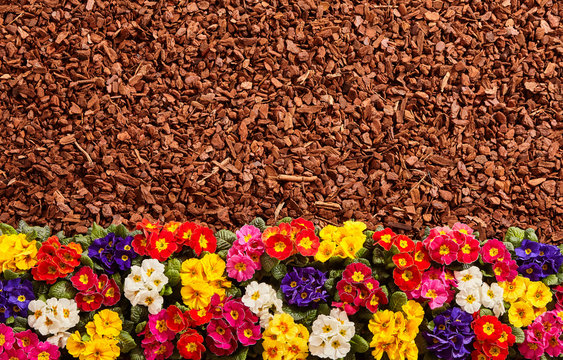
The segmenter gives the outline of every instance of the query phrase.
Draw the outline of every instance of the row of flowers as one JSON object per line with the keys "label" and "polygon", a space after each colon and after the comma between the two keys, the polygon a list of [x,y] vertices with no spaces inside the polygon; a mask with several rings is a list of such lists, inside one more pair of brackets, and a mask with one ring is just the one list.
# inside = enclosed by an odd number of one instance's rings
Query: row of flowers
{"label": "row of flowers", "polygon": [[317,227],[305,219],[283,219],[275,226],[268,226],[259,217],[235,232],[212,229],[193,223],[140,221],[132,233],[121,225],[105,229],[95,224],[87,233],[68,237],[62,232],[52,235],[49,228],[33,227],[21,222],[17,229],[0,223],[0,359],[52,360],[75,357],[81,360],[144,359],[270,359],[274,360],[315,358],[352,360],[356,358],[394,359],[548,359],[563,356],[563,246],[541,244],[533,229],[509,228],[503,239],[483,239],[466,224],[428,229],[420,241],[382,227],[369,231],[363,222],[347,221],[341,226]]}

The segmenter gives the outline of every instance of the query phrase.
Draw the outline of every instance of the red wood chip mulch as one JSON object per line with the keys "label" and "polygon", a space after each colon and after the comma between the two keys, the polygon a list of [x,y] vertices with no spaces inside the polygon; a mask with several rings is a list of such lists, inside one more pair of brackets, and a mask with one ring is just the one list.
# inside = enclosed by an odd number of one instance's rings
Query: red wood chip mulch
{"label": "red wood chip mulch", "polygon": [[418,231],[424,227],[466,221],[486,236],[499,236],[511,225],[537,228],[543,241],[558,242],[563,239],[562,125],[563,89],[562,3],[556,0],[352,1],[256,1],[2,0],[0,7],[0,222],[16,223],[19,219],[60,229],[82,231],[94,221],[106,225],[113,221],[131,224],[146,216],[170,220],[198,219],[216,227],[237,227],[256,216],[274,218],[302,216],[326,223],[340,223],[348,217],[389,226],[397,231]]}

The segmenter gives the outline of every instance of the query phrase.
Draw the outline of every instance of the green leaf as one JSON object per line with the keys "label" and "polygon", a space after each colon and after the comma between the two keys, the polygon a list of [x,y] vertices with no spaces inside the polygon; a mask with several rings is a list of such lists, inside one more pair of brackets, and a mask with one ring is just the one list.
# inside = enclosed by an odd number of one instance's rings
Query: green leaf
{"label": "green leaf", "polygon": [[492,316],[494,315],[492,311],[492,310],[486,308],[482,308],[479,313],[481,317],[482,316]]}
{"label": "green leaf", "polygon": [[[363,258],[357,258],[353,260],[352,263],[361,263],[371,268],[371,264],[370,263],[367,259]],[[367,251],[366,249],[362,248],[363,249]]]}
{"label": "green leaf", "polygon": [[519,247],[522,241],[526,235],[524,230],[517,227],[510,227],[507,231],[505,235],[504,241],[512,243],[515,248]]}
{"label": "green leaf", "polygon": [[13,329],[14,332],[17,333],[21,332],[26,331],[26,327],[14,326]]}
{"label": "green leaf", "polygon": [[231,248],[232,244],[227,241],[222,239],[223,238],[217,238],[217,250],[221,251],[224,250],[228,250]]}
{"label": "green leaf", "polygon": [[423,354],[427,352],[427,345],[426,341],[422,335],[421,333],[418,333],[415,339],[415,343],[417,346],[419,353],[419,355]]}
{"label": "green leaf", "polygon": [[282,263],[278,263],[277,265],[273,267],[271,271],[272,275],[275,279],[280,280],[284,278],[284,277],[287,273],[287,269],[286,265]]}
{"label": "green leaf", "polygon": [[7,269],[3,271],[3,275],[4,279],[9,280],[15,279],[19,277],[21,275],[9,269]]}
{"label": "green leaf", "polygon": [[93,223],[90,233],[93,240],[105,237],[107,235],[106,231],[102,227],[95,223]]}
{"label": "green leaf", "polygon": [[129,356],[130,360],[146,360],[142,349],[140,348],[134,348],[129,354]]}
{"label": "green leaf", "polygon": [[130,319],[135,323],[139,323],[140,321],[148,316],[148,311],[146,307],[144,306],[140,306],[136,305],[131,307],[131,312]]}
{"label": "green leaf", "polygon": [[392,294],[390,298],[389,305],[389,309],[395,312],[399,311],[403,308],[401,307],[406,304],[408,300],[407,296],[404,292],[398,291]]}
{"label": "green leaf", "polygon": [[122,327],[123,331],[125,331],[129,333],[133,333],[134,330],[136,325],[133,321],[128,320],[124,320],[123,323]]}
{"label": "green leaf", "polygon": [[[83,249],[88,249],[88,248],[91,244],[93,242],[91,238],[92,237],[81,235],[77,235],[73,237],[73,241],[79,244],[80,244]],[[86,253],[87,255],[87,250]]]}
{"label": "green leaf", "polygon": [[128,230],[122,223],[115,228],[114,233],[118,236],[122,238],[125,238],[130,235],[129,234]]}
{"label": "green leaf", "polygon": [[543,279],[544,284],[548,286],[554,286],[559,284],[559,280],[557,275],[552,274]]}
{"label": "green leaf", "polygon": [[16,229],[9,225],[4,223],[0,223],[0,233],[4,235],[16,235],[17,233]]}
{"label": "green leaf", "polygon": [[[355,257],[358,258],[362,258],[366,257],[369,253],[368,249],[367,249],[364,247],[362,247],[356,252]],[[369,262],[368,263],[369,265]]]}
{"label": "green leaf", "polygon": [[119,342],[118,345],[120,348],[122,353],[127,353],[134,349],[137,345],[134,340],[129,333],[125,332],[126,331],[121,331],[118,337]]}
{"label": "green leaf", "polygon": [[334,287],[335,281],[335,279],[334,278],[330,278],[326,280],[324,286],[327,291],[332,291]]}
{"label": "green leaf", "polygon": [[173,287],[180,283],[181,278],[180,273],[179,271],[173,270],[166,270],[164,274],[168,279],[168,284]]}
{"label": "green leaf", "polygon": [[510,242],[503,242],[503,243],[507,249],[511,252],[514,252],[514,245]]}
{"label": "green leaf", "polygon": [[282,223],[291,223],[292,220],[294,220],[290,217],[285,217],[283,218],[277,222],[277,226],[278,226]]}
{"label": "green leaf", "polygon": [[379,248],[380,247],[375,247],[373,251],[373,254],[372,261],[374,265],[381,265],[385,264],[385,258],[384,254],[383,249]]}
{"label": "green leaf", "polygon": [[93,268],[94,266],[93,260],[87,255],[87,251],[84,251],[82,255],[81,256],[80,261],[82,265],[87,266]]}
{"label": "green leaf", "polygon": [[162,296],[168,296],[172,294],[173,292],[173,291],[172,287],[168,284],[161,289],[160,294]]}
{"label": "green leaf", "polygon": [[226,294],[227,296],[231,296],[237,298],[242,296],[242,294],[241,290],[237,287],[232,287],[226,290]]}
{"label": "green leaf", "polygon": [[142,322],[137,324],[135,328],[135,333],[138,334],[144,330],[146,326],[147,322],[148,321],[144,321]]}
{"label": "green leaf", "polygon": [[539,242],[539,240],[536,233],[534,229],[530,228],[529,228],[525,230],[525,234],[524,238],[532,241]]}
{"label": "green leaf", "polygon": [[16,317],[14,321],[14,326],[12,327],[21,327],[26,328],[28,324],[28,322],[27,318],[22,317],[18,316],[19,317]]}
{"label": "green leaf", "polygon": [[330,307],[325,303],[321,303],[318,308],[317,311],[319,315],[329,315],[330,313]]}
{"label": "green leaf", "polygon": [[299,322],[309,320],[311,320],[311,322],[315,319],[317,314],[317,310],[315,309],[306,310],[298,309],[294,307],[287,305],[283,306],[283,311],[290,315],[294,318],[295,322]]}
{"label": "green leaf", "polygon": [[179,271],[181,270],[181,261],[175,258],[171,259],[170,258],[167,262],[166,267],[167,271],[169,269]]}
{"label": "green leaf", "polygon": [[364,353],[368,351],[369,349],[369,343],[362,337],[356,334],[357,335],[354,335],[350,341],[351,349],[352,352],[359,353]]}
{"label": "green leaf", "polygon": [[223,240],[228,243],[229,243],[229,247],[233,242],[237,240],[237,236],[234,232],[227,230],[223,229],[221,230],[220,230],[215,233],[215,237],[216,237],[218,241],[219,239]]}
{"label": "green leaf", "polygon": [[261,262],[263,270],[269,273],[279,262],[279,260],[271,257],[265,253],[261,256]]}
{"label": "green leaf", "polygon": [[515,343],[519,344],[524,342],[525,340],[525,336],[524,331],[520,328],[511,326],[512,332],[512,333],[515,337]]}
{"label": "green leaf", "polygon": [[70,282],[66,280],[60,280],[50,287],[48,294],[49,297],[54,297],[58,299],[66,298],[67,299],[72,299],[76,296],[76,291]]}
{"label": "green leaf", "polygon": [[262,232],[267,228],[265,221],[261,217],[257,217],[249,223],[252,225],[256,227]]}
{"label": "green leaf", "polygon": [[15,320],[14,317],[8,317],[10,318],[6,319],[6,324],[11,325],[9,324],[13,324]]}

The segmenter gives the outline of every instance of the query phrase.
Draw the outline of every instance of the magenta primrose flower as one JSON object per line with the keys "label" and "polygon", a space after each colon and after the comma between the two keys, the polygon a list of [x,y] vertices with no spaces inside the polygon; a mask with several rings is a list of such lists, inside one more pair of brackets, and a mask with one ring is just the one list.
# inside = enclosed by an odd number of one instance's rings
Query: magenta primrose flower
{"label": "magenta primrose flower", "polygon": [[6,350],[12,349],[13,345],[15,341],[14,332],[12,328],[4,324],[0,324],[0,353],[1,353]]}
{"label": "magenta primrose flower", "polygon": [[250,346],[256,344],[258,340],[260,340],[262,336],[261,333],[261,329],[259,324],[254,324],[248,321],[243,323],[243,325],[237,329],[237,336],[239,340],[243,346]]}
{"label": "magenta primrose flower", "polygon": [[158,342],[163,343],[169,340],[173,340],[175,336],[175,332],[169,329],[166,324],[166,310],[162,309],[158,314],[153,315],[149,313],[149,319],[148,323],[150,332]]}
{"label": "magenta primrose flower", "polygon": [[242,325],[245,321],[246,316],[245,315],[245,306],[240,302],[232,300],[225,303],[223,310],[225,319],[231,327],[237,328]]}
{"label": "magenta primrose flower", "polygon": [[144,354],[147,360],[164,360],[169,358],[173,353],[174,349],[174,345],[169,341],[163,342],[159,342],[155,341],[148,346],[144,350]]}
{"label": "magenta primrose flower", "polygon": [[256,227],[252,225],[244,225],[243,227],[236,232],[237,239],[236,243],[240,245],[245,245],[252,241],[253,240],[259,240],[261,243],[261,237],[262,235],[260,230]]}
{"label": "magenta primrose flower", "polygon": [[440,307],[447,301],[448,297],[448,293],[443,282],[439,280],[430,280],[422,284],[421,292],[422,298],[429,300],[429,308],[434,309]]}
{"label": "magenta primrose flower", "polygon": [[59,359],[60,353],[57,346],[47,342],[40,342],[30,349],[29,354],[29,360],[55,360]]}
{"label": "magenta primrose flower", "polygon": [[236,254],[230,257],[229,257],[226,264],[228,276],[235,279],[240,282],[245,281],[251,278],[255,271],[255,264],[253,260],[249,256],[245,255],[240,255]]}
{"label": "magenta primrose flower", "polygon": [[15,336],[19,348],[24,349],[26,352],[35,347],[39,342],[38,335],[31,331],[32,330],[27,330],[22,332],[15,334]]}

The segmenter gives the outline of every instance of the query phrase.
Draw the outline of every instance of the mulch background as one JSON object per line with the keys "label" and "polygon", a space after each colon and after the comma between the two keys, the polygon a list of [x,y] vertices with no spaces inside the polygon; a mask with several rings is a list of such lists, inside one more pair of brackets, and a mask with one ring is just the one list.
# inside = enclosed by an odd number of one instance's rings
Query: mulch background
{"label": "mulch background", "polygon": [[563,172],[562,168],[563,96],[562,2],[554,0],[373,1],[369,2],[298,0],[143,1],[115,0],[0,0],[0,221],[15,224],[19,219],[68,231],[83,231],[94,221],[104,225],[121,221],[131,226],[143,216],[169,220],[197,220],[219,228],[235,228],[257,216],[273,219],[302,216],[322,224],[339,223],[350,218],[366,221],[371,228],[381,223],[401,232],[416,233],[425,226],[467,222],[489,237],[502,235],[509,225],[537,228],[543,242],[563,241]]}

